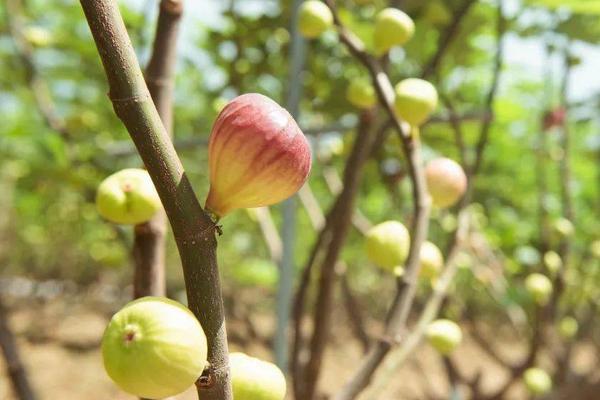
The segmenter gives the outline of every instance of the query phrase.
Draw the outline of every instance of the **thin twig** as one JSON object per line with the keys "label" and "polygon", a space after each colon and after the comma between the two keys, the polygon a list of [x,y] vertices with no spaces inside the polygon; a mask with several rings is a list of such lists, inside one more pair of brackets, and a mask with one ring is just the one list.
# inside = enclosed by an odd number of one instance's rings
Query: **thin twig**
{"label": "thin twig", "polygon": [[261,207],[255,209],[254,212],[257,219],[264,239],[269,251],[271,260],[278,265],[280,263],[282,255],[282,241],[276,226],[273,220],[269,207]]}
{"label": "thin twig", "polygon": [[439,68],[439,65],[442,59],[457,33],[463,20],[467,15],[469,10],[476,2],[476,0],[465,0],[459,8],[455,11],[452,21],[443,33],[440,33],[438,41],[437,51],[428,63],[423,67],[422,78],[426,78]]}
{"label": "thin twig", "polygon": [[343,301],[346,309],[352,330],[353,335],[361,345],[364,353],[368,351],[370,340],[365,328],[364,318],[361,312],[361,309],[358,302],[352,293],[352,290],[347,275],[347,266],[341,261],[338,268],[340,276],[340,283]]}
{"label": "thin twig", "polygon": [[34,49],[24,36],[23,31],[22,11],[23,7],[22,0],[6,0],[7,11],[4,14],[19,57],[24,67],[25,79],[31,90],[36,106],[45,122],[51,129],[55,131],[64,139],[69,139],[71,136],[64,121],[58,113],[50,92],[48,85],[39,72],[34,61]]}

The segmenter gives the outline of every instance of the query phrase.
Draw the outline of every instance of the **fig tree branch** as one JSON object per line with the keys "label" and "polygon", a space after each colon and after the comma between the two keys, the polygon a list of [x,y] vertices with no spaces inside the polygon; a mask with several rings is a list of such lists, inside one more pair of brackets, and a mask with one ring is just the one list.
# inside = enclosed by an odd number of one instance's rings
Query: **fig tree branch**
{"label": "fig tree branch", "polygon": [[151,98],[116,2],[111,0],[81,0],[81,4],[95,41],[108,79],[109,95],[116,113],[128,130],[156,187],[172,227],[182,262],[189,307],[199,320],[206,334],[208,343],[209,379],[203,380],[197,385],[199,397],[205,400],[231,400],[232,396],[228,367],[228,352],[224,313],[218,269],[216,261],[216,226],[200,205]]}
{"label": "fig tree branch", "polygon": [[[172,105],[174,72],[176,60],[178,31],[183,9],[183,2],[179,0],[161,0],[159,8],[159,13],[152,54],[146,70],[145,79],[154,103],[167,133],[173,137]],[[165,244],[167,227],[166,215],[161,209],[151,220],[136,226],[134,230],[133,256],[135,265],[134,280],[134,297],[153,296],[164,296],[166,291],[165,282]]]}
{"label": "fig tree branch", "polygon": [[408,131],[396,115],[393,107],[394,91],[391,83],[382,65],[365,51],[364,43],[341,23],[333,0],[327,0],[326,3],[332,11],[340,39],[352,55],[366,67],[369,72],[381,106],[389,117],[401,140],[413,189],[413,217],[410,228],[411,242],[404,275],[398,280],[398,288],[395,297],[389,310],[384,334],[372,346],[364,361],[353,376],[334,397],[335,400],[346,400],[355,398],[368,384],[373,374],[393,345],[404,333],[409,314],[416,292],[416,284],[419,267],[419,254],[421,245],[427,235],[429,219],[430,200],[427,192],[419,146],[419,140]]}
{"label": "fig tree branch", "polygon": [[296,394],[297,398],[308,399],[313,399],[315,395],[324,352],[330,334],[331,311],[333,299],[333,286],[336,277],[335,266],[351,225],[351,216],[354,209],[355,198],[362,179],[362,170],[370,152],[374,137],[375,129],[373,129],[373,111],[366,111],[361,114],[361,121],[357,130],[357,137],[344,170],[342,191],[328,214],[326,227],[330,226],[333,233],[324,244],[324,253],[323,260],[320,264],[320,272],[313,322],[313,330],[309,345],[310,351],[309,358],[302,371],[301,379],[300,392]]}
{"label": "fig tree branch", "polygon": [[470,9],[476,2],[476,0],[464,0],[464,1],[455,12],[452,21],[445,31],[439,34],[438,44],[436,52],[428,63],[423,68],[421,77],[425,79],[428,77],[438,69],[442,59],[459,30],[462,22]]}
{"label": "fig tree branch", "polygon": [[23,31],[24,24],[22,20],[23,12],[23,7],[22,0],[6,0],[7,11],[5,13],[10,34],[14,42],[17,53],[24,67],[25,79],[31,90],[36,106],[47,126],[58,133],[64,139],[69,139],[71,136],[64,121],[57,112],[47,84],[39,72],[34,61],[34,49],[24,36]]}
{"label": "fig tree branch", "polygon": [[22,400],[34,400],[37,398],[29,381],[27,373],[20,356],[16,339],[9,324],[7,310],[0,298],[0,348],[4,356],[6,367],[14,393],[17,399]]}
{"label": "fig tree branch", "polygon": [[421,342],[426,330],[430,323],[436,318],[445,298],[450,285],[457,271],[458,267],[456,261],[456,257],[468,234],[470,226],[468,209],[463,209],[459,212],[458,219],[458,227],[453,235],[446,252],[446,261],[444,269],[438,280],[434,286],[433,291],[426,303],[415,326],[411,330],[407,337],[403,339],[399,345],[384,363],[372,386],[367,389],[364,398],[373,400],[382,398],[382,394],[387,390],[387,386],[397,370],[406,360],[414,350]]}
{"label": "fig tree branch", "polygon": [[[393,344],[388,336],[387,340],[379,340],[355,376],[342,389],[334,400],[341,400],[352,399],[368,385],[373,374]],[[473,193],[473,179],[479,169],[483,159],[484,150],[488,142],[489,132],[493,118],[484,118],[482,122],[479,138],[475,151],[475,158],[472,168],[467,169],[468,184],[467,193],[460,201],[458,209],[463,210],[470,201]],[[504,21],[501,2],[498,7],[497,36],[497,47],[493,69],[493,77],[491,87],[486,98],[486,115],[491,115],[493,111],[493,104],[498,86],[503,57],[502,40],[504,29]],[[343,40],[349,47],[351,52],[369,68],[377,89],[378,83],[385,82],[378,68],[373,68],[373,62],[368,62],[368,55],[363,51],[358,39],[354,39],[342,27],[340,34]],[[404,298],[400,289],[390,312],[399,316],[397,325],[391,331],[396,334],[401,333],[404,329],[414,294],[407,290]],[[427,210],[420,210],[419,206],[426,194],[419,194],[419,179],[415,178],[414,168],[420,164],[416,162],[410,162],[410,174],[414,189],[415,217],[417,224],[411,231],[419,232],[418,220],[420,215],[425,222],[421,221],[422,228],[421,238],[417,237],[416,240],[423,240],[427,230],[427,223],[428,215],[423,217],[422,214],[428,214]],[[418,273],[418,247],[415,255],[411,244],[411,253],[407,262],[406,275],[410,276],[409,272]],[[434,319],[445,295],[446,287],[431,304],[428,310]],[[449,249],[454,250],[459,238],[457,230],[450,243]],[[386,101],[384,88],[377,90],[380,95],[380,100]],[[411,161],[410,147],[403,141],[408,157]],[[455,273],[449,268],[445,269],[449,272],[448,285]],[[418,344],[421,338],[417,335],[412,338],[411,343]],[[471,5],[468,0],[464,5],[464,11],[463,16]],[[394,118],[390,99],[388,99],[390,115]],[[394,320],[390,319],[385,333],[390,333],[389,327]],[[409,281],[407,288],[414,290],[414,282],[411,288]],[[411,232],[411,238],[415,239],[415,234]],[[400,354],[410,354],[407,350]],[[423,320],[424,325],[430,321]],[[401,363],[403,357],[398,357]],[[455,129],[460,125],[454,124]],[[339,25],[339,18],[335,21]],[[397,340],[393,335],[391,339]],[[411,255],[415,257],[412,261]],[[331,1],[327,2],[332,5]]]}

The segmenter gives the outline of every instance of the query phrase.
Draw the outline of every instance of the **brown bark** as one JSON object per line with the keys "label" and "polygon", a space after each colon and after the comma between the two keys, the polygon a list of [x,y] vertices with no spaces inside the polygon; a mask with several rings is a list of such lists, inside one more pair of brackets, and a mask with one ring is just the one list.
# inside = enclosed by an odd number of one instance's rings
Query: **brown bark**
{"label": "brown bark", "polygon": [[225,320],[218,267],[216,260],[216,225],[202,208],[185,173],[182,165],[151,98],[116,2],[111,0],[81,0],[81,4],[98,49],[110,87],[109,95],[116,113],[128,130],[156,187],[170,222],[181,257],[189,307],[199,320],[206,334],[208,345],[208,360],[210,367],[207,372],[208,377],[199,381],[197,385],[199,397],[203,400],[232,400],[228,363],[228,350],[225,326]]}
{"label": "brown bark", "polygon": [[[183,2],[178,0],[161,0],[158,19],[152,55],[146,70],[145,79],[153,101],[168,134],[173,137],[172,105],[174,73],[176,60],[177,41],[180,21],[183,10]],[[134,297],[153,296],[162,296],[166,295],[165,272],[165,246],[167,227],[167,220],[164,211],[160,210],[151,220],[135,227],[133,248],[132,252],[135,266],[134,279]]]}
{"label": "brown bark", "polygon": [[9,325],[7,311],[0,299],[0,347],[3,353],[9,377],[15,394],[19,400],[36,400],[35,394],[28,379],[27,373],[20,357],[15,337]]}

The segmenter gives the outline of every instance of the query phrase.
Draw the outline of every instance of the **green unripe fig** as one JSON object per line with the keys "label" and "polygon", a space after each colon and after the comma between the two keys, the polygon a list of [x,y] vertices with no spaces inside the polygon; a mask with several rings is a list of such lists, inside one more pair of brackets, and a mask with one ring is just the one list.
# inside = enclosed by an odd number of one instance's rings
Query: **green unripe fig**
{"label": "green unripe fig", "polygon": [[577,334],[579,327],[578,322],[574,317],[568,316],[561,319],[559,323],[559,329],[558,329],[560,336],[566,339],[571,339]]}
{"label": "green unripe fig", "polygon": [[298,27],[301,34],[306,38],[315,38],[319,36],[332,26],[333,22],[333,16],[328,6],[321,1],[317,0],[308,0],[303,2],[300,7],[299,14]]}
{"label": "green unripe fig", "polygon": [[112,222],[122,224],[137,224],[145,222],[152,218],[161,207],[161,202],[150,177],[146,170],[134,168],[124,169],[109,176],[99,185],[96,197],[96,204],[99,214],[106,219]]}
{"label": "green unripe fig", "polygon": [[600,259],[600,240],[595,240],[590,246],[590,251],[593,257],[599,259]]}
{"label": "green unripe fig", "polygon": [[547,372],[542,369],[538,368],[530,368],[525,371],[523,376],[523,380],[525,385],[527,389],[531,394],[538,395],[542,395],[548,393],[552,388],[552,381],[550,377]]}
{"label": "green unripe fig", "polygon": [[562,264],[562,259],[559,254],[554,251],[549,251],[545,253],[543,257],[544,263],[550,272],[555,273],[561,268]]}
{"label": "green unripe fig", "polygon": [[462,330],[455,322],[445,319],[439,319],[432,322],[428,327],[425,335],[429,343],[440,353],[444,355],[448,355],[459,345],[462,340]]}
{"label": "green unripe fig", "polygon": [[430,280],[438,276],[443,266],[444,261],[443,256],[441,252],[437,246],[431,242],[426,241],[421,245],[420,254],[420,276],[426,279]]}
{"label": "green unripe fig", "polygon": [[378,266],[389,271],[393,272],[396,267],[401,267],[407,258],[410,244],[410,239],[408,231],[402,223],[395,221],[387,221],[370,228],[366,235],[366,250],[369,260]]}
{"label": "green unripe fig", "polygon": [[428,191],[431,197],[432,203],[436,208],[446,208],[455,204],[463,195],[467,188],[467,178],[460,164],[448,158],[437,158],[430,161],[427,165],[425,171],[426,182]]}
{"label": "green unripe fig", "polygon": [[424,18],[429,22],[434,25],[444,25],[451,21],[452,17],[452,14],[446,5],[441,1],[432,1],[427,3],[426,8],[424,14]]}
{"label": "green unripe fig", "polygon": [[42,27],[38,26],[29,26],[23,29],[23,35],[26,40],[33,46],[38,47],[46,47],[53,43],[53,37],[50,31]]}
{"label": "green unripe fig", "polygon": [[252,357],[242,353],[231,353],[229,359],[232,380],[233,396],[235,400],[284,400],[286,392],[286,381],[284,376],[280,369],[274,364]]}
{"label": "green unripe fig", "polygon": [[559,218],[554,222],[553,227],[554,231],[561,237],[563,238],[571,236],[574,233],[575,229],[572,223],[572,222],[565,218]]}
{"label": "green unripe fig", "polygon": [[529,293],[537,304],[542,306],[546,304],[549,300],[553,289],[552,283],[549,278],[542,274],[538,273],[533,273],[526,277],[525,284],[526,288]]}
{"label": "green unripe fig", "polygon": [[129,303],[112,317],[102,339],[102,353],[105,370],[113,381],[124,391],[139,397],[150,399],[160,399],[178,394],[186,390],[200,377],[207,362],[207,343],[203,329],[191,311],[181,304],[169,299],[157,297],[145,297]]}
{"label": "green unripe fig", "polygon": [[374,37],[375,50],[377,54],[383,54],[387,52],[394,46],[402,46],[411,39],[414,33],[415,27],[413,20],[407,14],[400,10],[395,8],[386,8],[378,13],[375,20]]}
{"label": "green unripe fig", "polygon": [[416,78],[408,78],[398,83],[395,87],[395,103],[394,103],[396,114],[413,127],[417,127],[423,124],[436,109],[438,102],[438,95],[437,91],[433,85],[427,81]]}
{"label": "green unripe fig", "polygon": [[374,87],[372,85],[370,82],[364,79],[355,79],[350,82],[347,88],[346,95],[347,100],[354,106],[360,109],[368,109],[373,107],[376,103],[377,99]]}

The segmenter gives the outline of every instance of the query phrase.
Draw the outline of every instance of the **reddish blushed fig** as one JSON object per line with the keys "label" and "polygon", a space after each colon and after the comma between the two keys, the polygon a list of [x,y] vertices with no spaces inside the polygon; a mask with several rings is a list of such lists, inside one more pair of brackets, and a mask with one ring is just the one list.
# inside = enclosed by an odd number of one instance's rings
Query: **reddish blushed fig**
{"label": "reddish blushed fig", "polygon": [[432,200],[433,205],[439,208],[446,208],[452,206],[462,197],[466,190],[467,186],[467,178],[461,166],[453,160],[446,158],[438,158],[429,162],[426,167],[425,173],[428,190]]}
{"label": "reddish blushed fig", "polygon": [[242,95],[229,102],[223,109],[214,123],[209,141],[208,153],[210,174],[210,188],[206,203],[207,210],[221,217],[238,208],[251,208],[271,205],[286,199],[297,192],[307,179],[311,166],[311,153],[308,141],[291,115],[274,101],[263,95],[252,93]]}

